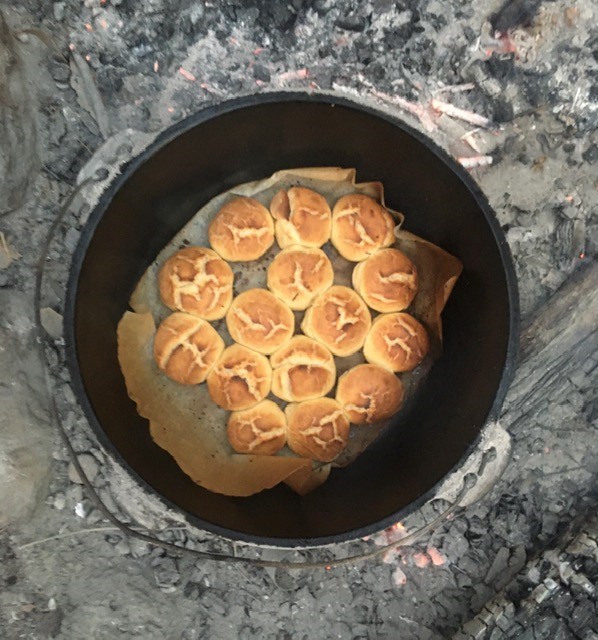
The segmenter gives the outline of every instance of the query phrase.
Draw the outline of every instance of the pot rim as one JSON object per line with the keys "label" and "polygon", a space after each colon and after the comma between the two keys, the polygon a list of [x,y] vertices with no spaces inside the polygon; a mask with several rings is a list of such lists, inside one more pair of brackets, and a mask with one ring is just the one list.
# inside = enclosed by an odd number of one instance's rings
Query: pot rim
{"label": "pot rim", "polygon": [[[227,539],[267,547],[290,548],[312,548],[352,541],[374,534],[402,520],[434,498],[445,479],[459,471],[479,445],[488,423],[497,420],[516,367],[520,327],[518,285],[513,260],[507,241],[494,212],[485,196],[477,184],[464,168],[429,137],[393,114],[355,99],[333,92],[308,92],[289,90],[245,95],[207,106],[160,132],[147,147],[120,167],[119,173],[103,191],[85,224],[72,258],[67,286],[64,313],[64,327],[66,359],[75,396],[98,440],[135,482],[161,502],[168,509],[183,514],[189,524]],[[75,311],[79,276],[90,243],[97,227],[116,193],[143,164],[174,139],[199,125],[228,113],[249,107],[280,102],[292,102],[323,103],[331,106],[338,105],[382,119],[403,130],[422,144],[450,168],[468,189],[485,217],[497,246],[505,274],[509,306],[508,341],[501,377],[493,403],[478,434],[452,469],[424,494],[403,508],[366,526],[331,535],[306,538],[286,538],[259,536],[245,533],[217,525],[192,514],[159,493],[131,467],[106,434],[94,412],[84,386],[79,368],[75,336]]]}

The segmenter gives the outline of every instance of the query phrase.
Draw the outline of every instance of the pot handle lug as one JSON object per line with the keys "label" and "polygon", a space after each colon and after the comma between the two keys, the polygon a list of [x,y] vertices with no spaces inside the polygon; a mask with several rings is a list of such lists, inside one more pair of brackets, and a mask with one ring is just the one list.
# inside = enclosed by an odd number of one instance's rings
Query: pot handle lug
{"label": "pot handle lug", "polygon": [[[436,497],[457,503],[458,507],[466,507],[475,503],[488,493],[502,475],[510,459],[512,448],[511,436],[497,420],[487,424],[481,435],[481,441],[476,445],[476,449],[463,467],[449,476],[443,483],[438,492]],[[459,490],[464,482],[469,488],[464,492]]]}

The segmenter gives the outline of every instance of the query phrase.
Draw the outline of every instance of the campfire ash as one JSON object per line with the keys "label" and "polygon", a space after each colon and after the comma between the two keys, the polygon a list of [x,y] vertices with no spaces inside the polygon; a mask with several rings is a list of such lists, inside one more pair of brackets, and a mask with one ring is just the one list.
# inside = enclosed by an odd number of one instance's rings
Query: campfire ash
{"label": "campfire ash", "polygon": [[[598,245],[596,170],[598,159],[598,101],[595,78],[596,7],[591,3],[515,1],[489,8],[484,3],[371,1],[359,4],[330,0],[183,2],[116,0],[6,1],[0,31],[0,103],[0,169],[12,178],[0,180],[0,229],[0,422],[20,431],[20,463],[32,514],[40,496],[48,495],[28,524],[0,531],[0,626],[4,637],[170,636],[186,638],[314,637],[314,619],[321,637],[483,640],[502,638],[593,638],[598,631],[596,554],[597,452],[595,390],[598,365],[595,340],[598,276],[593,263]],[[500,422],[512,437],[512,459],[500,481],[474,504],[455,511],[418,539],[362,562],[335,565],[337,559],[402,541],[447,507],[412,516],[367,540],[318,551],[321,568],[297,570],[216,563],[152,544],[116,530],[90,498],[63,445],[49,442],[52,431],[34,346],[31,303],[40,250],[49,229],[65,204],[67,212],[45,260],[42,297],[51,387],[60,416],[83,471],[108,510],[136,530],[185,549],[288,561],[310,560],[309,554],[243,547],[195,529],[133,482],[97,441],[75,401],[64,362],[61,316],[67,271],[84,223],[118,166],[148,146],[159,130],[217,100],[275,88],[342,92],[405,119],[434,138],[474,176],[499,217],[516,262],[524,327],[521,362]],[[29,458],[34,424],[43,432]],[[23,402],[8,404],[2,390],[8,389]],[[33,109],[36,121],[21,118]]]}

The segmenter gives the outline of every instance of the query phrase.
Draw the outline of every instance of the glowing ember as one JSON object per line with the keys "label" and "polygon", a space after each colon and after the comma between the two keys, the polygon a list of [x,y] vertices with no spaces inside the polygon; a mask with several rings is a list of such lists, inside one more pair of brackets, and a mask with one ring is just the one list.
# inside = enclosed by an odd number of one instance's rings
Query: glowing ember
{"label": "glowing ember", "polygon": [[179,70],[180,75],[181,75],[187,80],[192,82],[196,79],[194,75],[182,67],[180,67]]}
{"label": "glowing ember", "polygon": [[307,68],[303,68],[296,71],[289,71],[279,74],[278,79],[282,82],[299,79],[304,79],[308,77],[309,73]]}
{"label": "glowing ember", "polygon": [[396,586],[403,586],[407,583],[407,578],[405,574],[400,567],[396,567],[392,573],[392,577],[393,581]]}
{"label": "glowing ember", "polygon": [[446,559],[444,555],[435,547],[432,546],[427,549],[427,552],[432,562],[436,566],[440,566],[446,564]]}
{"label": "glowing ember", "polygon": [[430,558],[427,554],[418,552],[419,553],[415,553],[413,557],[415,565],[419,568],[424,568],[430,564]]}

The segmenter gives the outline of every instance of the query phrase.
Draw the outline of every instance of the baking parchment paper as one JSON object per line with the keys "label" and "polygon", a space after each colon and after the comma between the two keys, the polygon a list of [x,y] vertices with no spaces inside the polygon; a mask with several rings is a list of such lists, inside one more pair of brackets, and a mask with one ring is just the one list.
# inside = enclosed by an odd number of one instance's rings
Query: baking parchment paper
{"label": "baking parchment paper", "polygon": [[[353,426],[348,446],[332,464],[323,464],[297,457],[286,448],[276,456],[237,455],[231,448],[226,435],[227,412],[213,403],[204,384],[190,387],[177,384],[162,374],[154,363],[152,349],[156,327],[171,311],[160,301],[156,276],[164,261],[183,246],[208,246],[208,226],[214,215],[227,200],[239,195],[254,197],[267,207],[277,191],[298,185],[310,188],[322,194],[332,207],[338,198],[349,193],[364,193],[384,204],[383,185],[378,182],[356,184],[356,170],[326,167],[279,171],[267,179],[241,185],[217,196],[200,209],[163,249],[141,278],[130,299],[131,311],[125,313],[118,326],[118,355],[128,392],[141,416],[149,420],[151,435],[155,442],[173,456],[183,471],[201,486],[209,490],[231,496],[248,496],[284,481],[301,495],[325,482],[332,466],[344,466],[353,461],[392,420],[375,425]],[[397,222],[395,247],[404,252],[417,266],[419,277],[419,290],[408,312],[423,323],[430,337],[431,349],[423,363],[413,372],[400,375],[408,401],[441,351],[441,312],[462,269],[460,261],[434,245],[401,229],[404,215],[388,209]],[[258,261],[231,264],[235,274],[234,295],[253,287],[266,288],[267,267],[279,249],[276,244]],[[351,287],[351,274],[355,264],[344,260],[328,242],[323,248],[331,260],[335,273],[334,283]],[[348,358],[335,358],[338,376],[354,365],[364,361],[360,352]],[[223,319],[212,323],[228,345],[233,344]],[[300,326],[303,312],[296,312],[296,327]],[[273,396],[268,396],[282,406],[286,404]]]}

